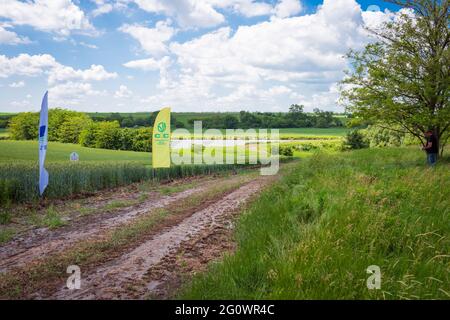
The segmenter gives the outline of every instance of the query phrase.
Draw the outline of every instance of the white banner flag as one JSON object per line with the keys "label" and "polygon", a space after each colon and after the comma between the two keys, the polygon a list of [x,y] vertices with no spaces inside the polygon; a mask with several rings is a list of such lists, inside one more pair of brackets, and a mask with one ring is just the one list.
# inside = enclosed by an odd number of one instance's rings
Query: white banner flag
{"label": "white banner flag", "polygon": [[47,171],[44,166],[46,155],[48,139],[48,90],[44,96],[42,102],[40,114],[39,131],[39,187],[40,195],[43,194],[48,184],[49,175]]}

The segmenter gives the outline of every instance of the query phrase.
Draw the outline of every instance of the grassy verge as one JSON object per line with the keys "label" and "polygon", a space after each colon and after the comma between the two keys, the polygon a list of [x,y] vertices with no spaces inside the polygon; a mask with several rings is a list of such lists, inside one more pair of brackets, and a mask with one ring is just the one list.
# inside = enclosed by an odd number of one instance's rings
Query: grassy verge
{"label": "grassy verge", "polygon": [[[180,297],[190,299],[433,299],[450,299],[450,226],[449,221],[450,177],[449,162],[446,158],[435,168],[427,168],[424,164],[424,154],[416,150],[404,149],[365,150],[337,155],[317,154],[301,163],[280,182],[264,193],[261,197],[240,219],[236,233],[238,249],[234,255],[226,257],[222,262],[211,265],[208,272],[199,276],[183,290]],[[365,284],[369,275],[366,270],[372,264],[381,268],[381,290],[369,290]]]}

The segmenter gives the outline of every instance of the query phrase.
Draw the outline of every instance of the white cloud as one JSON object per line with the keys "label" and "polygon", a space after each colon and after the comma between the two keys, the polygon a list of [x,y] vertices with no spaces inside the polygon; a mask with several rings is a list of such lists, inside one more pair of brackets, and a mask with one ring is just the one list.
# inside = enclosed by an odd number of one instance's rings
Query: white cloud
{"label": "white cloud", "polygon": [[123,25],[119,30],[130,35],[139,42],[142,48],[148,53],[155,56],[159,56],[163,55],[167,53],[167,47],[166,43],[171,39],[176,32],[176,30],[170,26],[171,22],[169,21],[160,21],[156,23],[155,28],[149,28],[139,25]]}
{"label": "white cloud", "polygon": [[91,83],[71,82],[66,82],[68,83],[59,84],[49,89],[49,100],[51,105],[56,106],[61,104],[65,106],[68,105],[79,105],[83,100],[87,96],[99,96],[107,94],[103,91],[93,90]]}
{"label": "white cloud", "polygon": [[284,18],[292,16],[297,14],[301,12],[302,8],[302,6],[299,0],[280,0],[278,4],[275,6],[274,11],[274,15],[279,18]]}
{"label": "white cloud", "polygon": [[4,78],[8,77],[12,75],[29,76],[36,76],[42,74],[46,70],[48,70],[54,67],[58,64],[52,56],[48,54],[38,55],[21,54],[16,57],[10,58],[0,54],[0,78]]}
{"label": "white cloud", "polygon": [[25,86],[25,82],[24,81],[20,81],[18,82],[14,82],[10,84],[9,83],[9,87],[14,88],[21,88]]}
{"label": "white cloud", "polygon": [[159,70],[162,68],[167,68],[170,64],[170,57],[166,56],[159,60],[157,60],[152,58],[129,61],[123,65],[128,68],[138,69],[146,71],[152,71]]}
{"label": "white cloud", "polygon": [[27,37],[22,37],[18,36],[15,32],[10,31],[5,28],[9,27],[11,26],[7,24],[1,25],[0,23],[0,44],[16,45],[21,44],[27,44],[31,42]]}
{"label": "white cloud", "polygon": [[231,10],[231,11],[242,15],[246,17],[251,17],[269,15],[273,12],[273,7],[271,4],[264,2],[260,2],[253,0],[208,0],[214,7],[227,10]]}
{"label": "white cloud", "polygon": [[119,99],[124,98],[128,98],[132,96],[133,92],[127,88],[128,87],[124,85],[120,85],[119,90],[116,91],[114,95],[114,97]]}
{"label": "white cloud", "polygon": [[111,1],[105,0],[92,0],[97,6],[97,8],[92,11],[91,14],[94,18],[95,17],[112,12],[113,10],[117,10],[124,9],[126,8],[129,1],[127,0],[115,0]]}
{"label": "white cloud", "polygon": [[94,45],[95,44],[90,44],[83,42],[79,42],[80,45],[91,49],[98,49],[98,46]]}
{"label": "white cloud", "polygon": [[50,1],[46,0],[23,1],[13,0],[0,0],[0,17],[7,19],[13,25],[28,25],[42,31],[58,33],[63,36],[67,36],[74,31],[83,32],[93,32],[94,28],[90,23],[81,9],[69,0],[54,0]]}
{"label": "white cloud", "polygon": [[277,4],[273,5],[265,1],[251,0],[174,0],[170,1],[162,0],[133,0],[143,10],[154,13],[164,14],[175,19],[182,28],[211,27],[217,26],[225,22],[227,18],[218,10],[228,11],[248,17],[262,16],[267,15],[274,15],[281,18],[288,17],[297,14],[301,11],[301,5],[299,0],[280,0]]}
{"label": "white cloud", "polygon": [[225,21],[225,17],[220,13],[215,10],[209,1],[183,0],[175,0],[171,1],[159,0],[134,0],[135,3],[142,9],[149,12],[157,13],[161,13],[171,17],[175,18],[179,25],[184,28],[193,27],[210,27],[215,26]]}
{"label": "white cloud", "polygon": [[92,15],[95,17],[111,12],[113,10],[113,6],[111,4],[107,3],[103,3],[98,6],[98,8],[93,11],[92,10]]}
{"label": "white cloud", "polygon": [[48,82],[52,85],[57,82],[61,82],[77,80],[82,81],[102,81],[117,78],[117,73],[110,73],[101,65],[91,65],[90,69],[81,70],[77,70],[69,66],[62,65],[55,60],[54,57],[48,54],[36,55],[21,54],[16,57],[10,58],[0,54],[0,78],[6,78],[13,75],[26,76],[32,77],[44,74],[48,75]]}
{"label": "white cloud", "polygon": [[88,81],[101,81],[106,80],[113,79],[118,77],[117,73],[113,72],[114,73],[107,72],[102,65],[91,65],[89,69],[81,70],[76,70],[69,66],[65,66],[57,63],[49,73],[49,83],[53,84],[57,82],[61,82],[73,80]]}
{"label": "white cloud", "polygon": [[[343,78],[343,71],[347,66],[345,55],[349,49],[361,49],[370,39],[363,27],[365,19],[360,7],[355,0],[324,0],[323,5],[319,7],[316,13],[302,16],[287,17],[296,14],[302,9],[298,1],[280,1],[272,12],[276,17],[270,20],[249,26],[241,26],[234,32],[227,26],[182,43],[172,42],[169,47],[176,63],[162,74],[158,87],[162,92],[145,100],[186,108],[213,107],[240,109],[247,105],[263,108],[287,108],[288,104],[301,102],[311,108],[317,107],[336,108],[336,91],[334,85]],[[155,69],[157,64],[153,60],[152,65]]]}
{"label": "white cloud", "polygon": [[15,108],[28,108],[32,106],[29,100],[25,99],[24,100],[16,101],[16,100],[11,102],[10,105],[14,107]]}

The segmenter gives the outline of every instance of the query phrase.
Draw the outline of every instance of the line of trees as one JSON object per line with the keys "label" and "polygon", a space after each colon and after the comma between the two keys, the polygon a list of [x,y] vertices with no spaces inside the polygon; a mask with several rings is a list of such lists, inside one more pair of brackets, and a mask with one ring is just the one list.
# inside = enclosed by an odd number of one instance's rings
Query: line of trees
{"label": "line of trees", "polygon": [[[159,111],[151,112],[149,117],[146,113],[146,115],[138,114],[137,115],[131,114],[112,113],[108,114],[102,114],[90,113],[89,115],[93,121],[98,122],[111,121],[115,121],[119,123],[121,128],[152,127]],[[184,128],[185,124],[182,122],[177,120],[175,116],[171,113],[171,124],[172,128]]]}
{"label": "line of trees", "polygon": [[[95,122],[85,113],[59,109],[51,109],[49,112],[49,126],[48,137],[49,141],[54,141],[58,142],[80,144],[87,147],[100,148],[119,150],[141,151],[150,152],[151,150],[152,128],[141,128],[133,129],[121,127],[118,121],[107,121]],[[16,140],[33,140],[37,139],[38,133],[39,113],[25,112],[27,113],[21,113],[11,119],[9,124],[9,128],[11,139]]]}
{"label": "line of trees", "polygon": [[304,106],[295,104],[290,106],[289,113],[252,112],[241,111],[238,116],[228,114],[226,115],[220,115],[208,116],[188,120],[188,125],[192,128],[194,121],[202,120],[203,128],[232,129],[243,128],[241,129],[256,128],[304,128],[311,127],[322,128],[341,127],[345,124],[340,119],[334,116],[333,112],[316,109],[310,114],[304,112]]}
{"label": "line of trees", "polygon": [[[50,109],[49,114],[49,141],[79,144],[88,147],[118,150],[143,151],[151,151],[152,128],[158,112],[151,113],[148,117],[133,117],[128,115],[124,117],[118,113],[95,115],[62,109]],[[341,120],[335,117],[332,112],[323,111],[316,109],[313,114],[308,114],[303,111],[303,106],[297,105],[292,105],[288,113],[266,113],[241,111],[238,116],[230,114],[217,114],[201,117],[195,119],[203,121],[203,128],[232,129],[241,128],[245,129],[252,128],[279,128],[302,127],[318,127],[322,128],[342,126]],[[38,133],[39,114],[31,112],[23,112],[9,119],[9,128],[11,140],[36,140]],[[184,127],[183,123],[179,121],[172,115],[171,120],[172,128]],[[187,121],[189,125],[193,125],[194,119]],[[133,119],[127,124],[128,119]]]}

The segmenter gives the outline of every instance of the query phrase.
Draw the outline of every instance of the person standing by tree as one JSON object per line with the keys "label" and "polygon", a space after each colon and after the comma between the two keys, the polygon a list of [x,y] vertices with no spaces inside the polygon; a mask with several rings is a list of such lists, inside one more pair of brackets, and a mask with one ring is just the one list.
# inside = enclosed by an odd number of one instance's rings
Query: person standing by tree
{"label": "person standing by tree", "polygon": [[429,130],[425,133],[426,143],[422,149],[426,151],[427,155],[427,159],[428,163],[430,166],[434,166],[437,161],[439,151],[437,139],[432,130]]}

